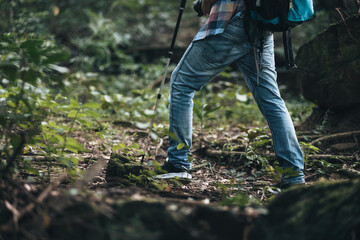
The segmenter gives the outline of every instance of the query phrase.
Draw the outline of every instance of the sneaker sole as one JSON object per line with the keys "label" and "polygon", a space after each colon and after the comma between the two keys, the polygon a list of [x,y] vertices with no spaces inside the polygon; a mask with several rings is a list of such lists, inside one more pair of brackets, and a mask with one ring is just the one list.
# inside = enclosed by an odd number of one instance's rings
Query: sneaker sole
{"label": "sneaker sole", "polygon": [[192,179],[192,178],[191,174],[190,174],[186,172],[181,172],[177,173],[170,173],[157,175],[156,178],[163,179],[165,179],[176,178],[176,177],[184,179],[190,179],[188,180]]}

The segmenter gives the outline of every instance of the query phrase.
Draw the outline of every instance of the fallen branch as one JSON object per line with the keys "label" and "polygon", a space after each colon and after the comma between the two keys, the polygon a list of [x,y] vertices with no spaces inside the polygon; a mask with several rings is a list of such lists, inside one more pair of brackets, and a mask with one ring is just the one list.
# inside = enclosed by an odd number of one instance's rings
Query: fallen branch
{"label": "fallen branch", "polygon": [[162,140],[164,139],[160,138],[160,141],[158,145],[156,146],[155,155],[158,155],[159,150],[162,146],[164,141]]}
{"label": "fallen branch", "polygon": [[360,133],[359,129],[358,131],[354,131],[339,133],[334,134],[322,137],[315,140],[309,143],[312,145],[318,144],[319,143],[323,141],[336,140],[334,139],[349,137],[353,136]]}
{"label": "fallen branch", "polygon": [[350,31],[347,24],[341,11],[342,11],[346,13],[349,18],[351,16],[345,12],[345,11],[340,8],[335,8],[335,9],[339,14],[345,26],[345,28],[350,38],[356,42],[356,43],[360,45],[360,42],[354,37],[353,36]]}
{"label": "fallen branch", "polygon": [[[224,157],[237,156],[241,156],[246,154],[246,152],[240,151],[223,151],[210,149],[206,149],[205,152],[206,155],[214,157],[222,156]],[[271,153],[255,153],[263,157],[275,157],[275,154]]]}
{"label": "fallen branch", "polygon": [[80,189],[84,186],[88,184],[92,179],[100,173],[107,163],[107,161],[111,158],[109,157],[105,157],[103,156],[98,159],[96,163],[91,166],[80,179],[75,182],[74,187]]}
{"label": "fallen branch", "polygon": [[348,168],[343,168],[338,170],[337,169],[337,173],[339,173],[345,175],[350,178],[357,179],[360,177],[360,171],[354,169]]}
{"label": "fallen branch", "polygon": [[18,225],[18,221],[26,214],[32,211],[36,206],[36,205],[40,204],[47,198],[54,187],[58,186],[61,182],[67,178],[67,173],[64,173],[57,178],[46,188],[40,194],[36,199],[36,201],[29,203],[26,207],[21,210],[14,210],[14,206],[10,204],[7,200],[6,206],[13,214],[16,213],[16,215],[14,215],[13,219],[8,222],[8,223],[1,226],[0,225],[0,230],[6,232],[10,231],[12,230],[11,226],[13,222],[16,228]]}
{"label": "fallen branch", "polygon": [[[237,151],[223,151],[208,149],[206,149],[205,152],[206,155],[214,157],[218,157],[220,156],[224,157],[237,156],[241,156],[246,154],[245,152]],[[333,159],[348,160],[352,160],[356,158],[353,156],[340,155],[322,154],[311,154],[305,156],[309,159]],[[264,157],[274,158],[275,156],[275,154],[271,153],[256,153],[256,154],[261,156]]]}

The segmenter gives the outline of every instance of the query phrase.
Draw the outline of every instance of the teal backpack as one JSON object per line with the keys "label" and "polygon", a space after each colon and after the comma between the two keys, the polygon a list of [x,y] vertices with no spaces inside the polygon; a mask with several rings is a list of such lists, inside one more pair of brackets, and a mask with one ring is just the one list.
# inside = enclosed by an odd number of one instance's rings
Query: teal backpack
{"label": "teal backpack", "polygon": [[[285,55],[286,69],[296,68],[294,61],[291,39],[291,28],[292,28],[315,17],[315,14],[312,0],[245,0],[247,8],[245,16],[245,28],[248,32],[250,21],[256,21],[256,31],[262,31],[283,32],[283,40]],[[258,51],[261,55],[262,50],[263,39],[260,39],[260,45]]]}

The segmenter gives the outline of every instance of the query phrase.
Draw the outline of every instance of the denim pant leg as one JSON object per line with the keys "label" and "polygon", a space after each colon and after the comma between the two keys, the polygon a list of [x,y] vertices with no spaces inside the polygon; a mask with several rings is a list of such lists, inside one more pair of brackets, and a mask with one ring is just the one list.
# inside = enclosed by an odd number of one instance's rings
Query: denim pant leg
{"label": "denim pant leg", "polygon": [[[169,130],[176,135],[178,139],[170,139],[170,146],[168,149],[168,160],[174,165],[178,167],[192,168],[187,158],[192,144],[192,121],[193,99],[195,92],[200,90],[216,75],[229,65],[248,52],[248,47],[238,43],[247,41],[247,36],[240,36],[239,30],[229,27],[233,24],[229,24],[224,34],[208,37],[202,40],[192,42],[172,74],[170,85],[169,110],[169,121],[170,123]],[[181,149],[177,149],[178,143],[185,143],[186,146]]]}
{"label": "denim pant leg", "polygon": [[283,168],[284,169],[293,169],[293,170],[290,176],[283,175],[283,182],[291,184],[304,183],[304,173],[303,175],[304,164],[303,155],[296,136],[294,127],[290,115],[280,94],[276,80],[277,78],[277,74],[275,69],[273,34],[266,36],[262,58],[262,69],[259,74],[259,79],[257,79],[257,74],[254,53],[250,53],[246,56],[237,60],[237,63],[244,76],[246,82],[259,108],[267,121],[271,131],[276,156]]}

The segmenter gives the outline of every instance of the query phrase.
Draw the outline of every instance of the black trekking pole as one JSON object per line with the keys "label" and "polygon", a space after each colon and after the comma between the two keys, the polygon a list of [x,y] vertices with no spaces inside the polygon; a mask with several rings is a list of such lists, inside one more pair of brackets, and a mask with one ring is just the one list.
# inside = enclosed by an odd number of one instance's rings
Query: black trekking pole
{"label": "black trekking pole", "polygon": [[160,88],[158,93],[154,111],[155,111],[155,114],[151,121],[148,131],[148,135],[145,144],[145,149],[144,154],[142,157],[141,162],[144,162],[144,159],[148,152],[150,138],[150,134],[152,130],[153,126],[154,123],[157,116],[157,111],[161,96],[164,85],[168,71],[168,67],[169,67],[174,48],[176,39],[178,32],[183,12],[186,4],[186,0],[181,0],[179,13],[178,16],[170,47],[170,48],[168,52],[167,64],[166,65],[165,70],[162,81],[161,82]]}

